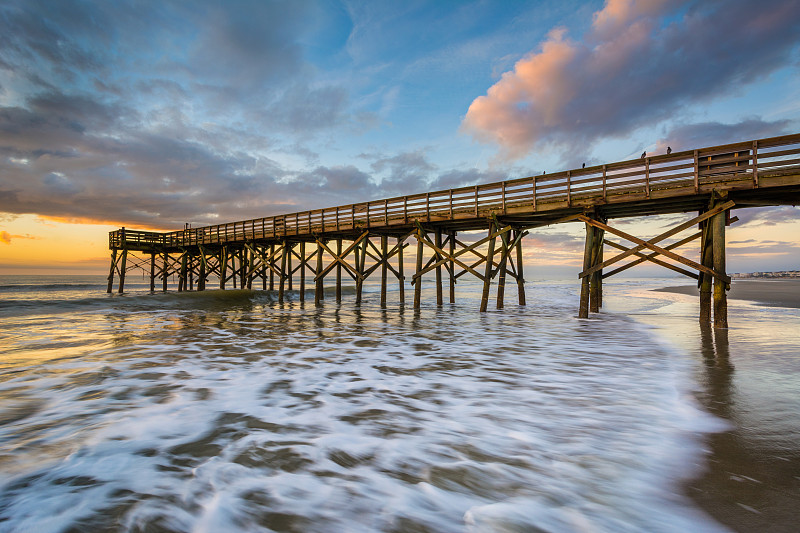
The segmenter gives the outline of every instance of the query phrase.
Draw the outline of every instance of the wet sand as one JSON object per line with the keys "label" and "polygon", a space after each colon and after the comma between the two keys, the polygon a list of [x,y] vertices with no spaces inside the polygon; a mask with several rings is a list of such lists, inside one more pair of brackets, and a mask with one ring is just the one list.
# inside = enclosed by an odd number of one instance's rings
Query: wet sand
{"label": "wet sand", "polygon": [[[731,289],[728,294],[728,299],[735,299],[753,301],[762,305],[795,308],[800,308],[800,279],[758,280],[745,279],[732,280]],[[660,292],[667,292],[700,296],[696,285],[667,287],[654,290]]]}
{"label": "wet sand", "polygon": [[[687,321],[661,316],[653,319],[673,341],[687,349],[703,363],[696,377],[700,388],[694,393],[703,408],[731,424],[730,429],[709,435],[707,463],[701,475],[685,484],[686,493],[706,512],[732,531],[749,533],[796,532],[800,523],[800,357],[797,350],[800,339],[800,280],[734,280],[729,295],[729,313],[730,329],[696,328]],[[745,300],[776,309],[763,315],[748,315],[731,300]],[[692,295],[699,295],[695,286],[663,287],[655,291]]]}

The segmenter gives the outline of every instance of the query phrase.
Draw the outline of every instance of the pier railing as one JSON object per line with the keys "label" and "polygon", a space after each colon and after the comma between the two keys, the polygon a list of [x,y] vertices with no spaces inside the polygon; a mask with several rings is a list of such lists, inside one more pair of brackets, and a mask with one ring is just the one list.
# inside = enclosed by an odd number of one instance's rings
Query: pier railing
{"label": "pier railing", "polygon": [[634,197],[649,198],[695,194],[717,184],[730,188],[758,188],[760,179],[796,174],[800,171],[800,134],[790,135],[654,156],[543,175],[372,201],[163,233],[122,229],[109,233],[110,248],[120,248],[126,245],[145,247],[174,247],[259,240],[382,227],[400,226],[414,221],[474,219],[489,213],[527,212],[533,213],[580,205],[620,202]]}

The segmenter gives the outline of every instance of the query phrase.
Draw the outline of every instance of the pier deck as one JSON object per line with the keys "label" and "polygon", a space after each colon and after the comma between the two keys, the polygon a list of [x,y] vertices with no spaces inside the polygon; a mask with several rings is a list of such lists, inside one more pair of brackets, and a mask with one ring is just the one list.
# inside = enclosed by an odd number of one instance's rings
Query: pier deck
{"label": "pier deck", "polygon": [[[445,267],[451,279],[451,291],[456,278],[468,272],[484,281],[484,311],[490,282],[499,275],[498,306],[502,306],[502,286],[507,272],[518,282],[521,303],[525,303],[520,242],[526,232],[542,226],[580,220],[587,225],[587,243],[582,280],[591,279],[597,302],[592,311],[601,306],[601,291],[602,269],[621,259],[637,255],[634,265],[646,261],[664,263],[654,255],[661,255],[697,270],[697,274],[666,262],[664,266],[698,279],[701,286],[715,278],[726,286],[731,279],[724,272],[724,226],[730,223],[730,208],[799,204],[800,200],[800,133],[661,155],[493,183],[464,187],[168,232],[149,232],[122,228],[109,234],[109,247],[113,254],[108,286],[111,293],[115,272],[119,277],[119,289],[122,293],[126,269],[147,266],[140,258],[128,266],[125,259],[132,251],[150,255],[151,289],[158,274],[166,291],[169,274],[177,274],[179,290],[204,289],[208,275],[217,275],[221,289],[238,275],[241,286],[251,286],[254,278],[262,278],[264,289],[277,275],[280,286],[301,275],[301,299],[304,295],[306,270],[313,275],[319,289],[326,275],[335,269],[339,288],[343,268],[356,282],[359,294],[363,279],[380,267],[384,287],[387,269],[403,282],[402,256],[406,238],[415,237],[418,245],[414,280],[435,269],[437,276],[437,302],[441,303],[441,271]],[[615,218],[689,212],[700,214],[682,229],[700,224],[702,259],[699,265],[655,244],[666,237],[644,241],[606,225]],[[487,230],[486,238],[470,246],[456,239],[457,232]],[[637,245],[631,248],[605,240],[604,233],[613,233]],[[602,260],[605,245],[623,249],[623,253],[608,261]],[[424,248],[433,256],[424,267],[421,263]],[[459,256],[471,253],[477,260],[468,264]],[[305,244],[316,244],[316,250],[306,255]],[[390,236],[398,241],[390,252],[387,241]],[[291,265],[292,256],[299,261],[294,269]],[[724,300],[724,289],[714,300]],[[372,238],[381,239],[380,246],[373,244]],[[343,252],[343,240],[351,243]],[[335,241],[335,252],[327,245]],[[475,269],[484,267],[483,275]]]}

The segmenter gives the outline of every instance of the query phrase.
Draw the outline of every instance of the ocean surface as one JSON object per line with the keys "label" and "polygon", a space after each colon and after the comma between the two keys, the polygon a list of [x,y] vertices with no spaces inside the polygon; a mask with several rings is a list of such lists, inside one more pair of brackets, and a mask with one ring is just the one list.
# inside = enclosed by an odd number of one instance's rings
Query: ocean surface
{"label": "ocean surface", "polygon": [[528,280],[526,308],[516,305],[516,287],[507,287],[506,309],[478,313],[480,287],[459,282],[456,304],[437,308],[431,284],[426,284],[421,311],[397,304],[398,291],[390,292],[388,309],[381,311],[375,287],[369,285],[362,306],[356,309],[351,289],[338,306],[329,292],[322,308],[300,303],[295,290],[282,305],[270,292],[238,290],[148,294],[146,281],[128,277],[125,295],[106,295],[104,277],[0,277],[0,532],[150,531],[201,532],[642,532],[792,531],[800,508],[800,311],[731,301],[730,330],[718,333],[698,327],[693,297],[650,291],[677,280],[623,280],[605,285],[604,312],[587,319],[576,319],[578,281]]}

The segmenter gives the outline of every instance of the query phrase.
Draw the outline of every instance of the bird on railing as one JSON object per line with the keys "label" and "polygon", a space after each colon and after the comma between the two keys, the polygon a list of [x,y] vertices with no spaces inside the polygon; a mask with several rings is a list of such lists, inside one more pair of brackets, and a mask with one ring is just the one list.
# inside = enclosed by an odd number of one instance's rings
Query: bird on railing
{"label": "bird on railing", "polygon": [[641,157],[642,159],[646,158],[646,151],[644,151],[643,153],[642,151]]}
{"label": "bird on railing", "polygon": [[585,168],[585,161],[582,165],[582,168]]}
{"label": "bird on railing", "polygon": [[667,155],[671,154],[672,150],[671,147],[668,146],[667,150],[666,154],[667,152]]}

